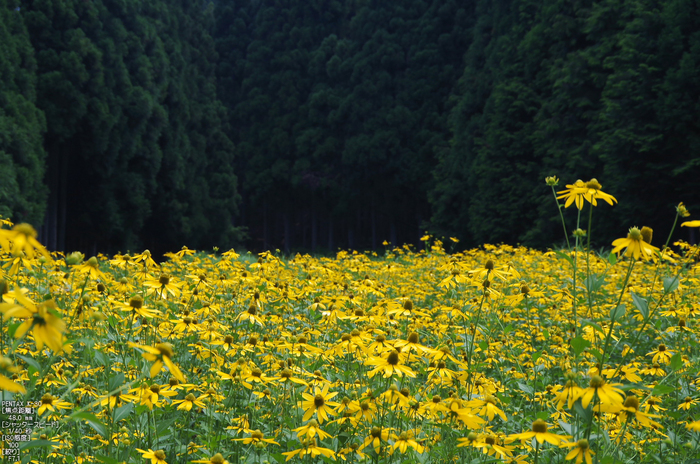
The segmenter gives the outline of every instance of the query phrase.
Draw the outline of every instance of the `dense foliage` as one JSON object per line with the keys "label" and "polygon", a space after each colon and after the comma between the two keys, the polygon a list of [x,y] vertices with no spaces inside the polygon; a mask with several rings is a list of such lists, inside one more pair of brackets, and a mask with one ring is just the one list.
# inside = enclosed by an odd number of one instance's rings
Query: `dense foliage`
{"label": "dense foliage", "polygon": [[47,190],[42,183],[45,167],[46,153],[42,145],[42,137],[46,129],[44,114],[37,108],[36,85],[36,61],[28,33],[12,0],[0,0],[0,72],[0,215],[7,217],[11,215],[20,220],[38,222],[44,214]]}
{"label": "dense foliage", "polygon": [[39,225],[44,217],[42,239],[51,249],[118,250],[145,246],[160,252],[186,244],[192,247],[231,246],[243,237],[242,226],[248,228],[250,248],[321,249],[378,247],[383,240],[398,243],[415,241],[426,231],[460,238],[465,245],[499,241],[542,247],[559,240],[541,183],[546,175],[597,177],[606,189],[616,192],[621,206],[592,222],[603,244],[630,224],[649,225],[665,236],[672,206],[683,200],[690,208],[700,208],[700,197],[695,186],[700,173],[700,2],[696,0],[546,0],[413,0],[400,2],[278,1],[50,0],[0,1],[0,214]]}
{"label": "dense foliage", "polygon": [[37,57],[37,104],[46,116],[48,130],[44,142],[49,154],[47,181],[51,194],[45,226],[46,240],[50,249],[134,247],[142,235],[144,242],[165,247],[184,242],[203,246],[215,241],[231,243],[234,217],[237,211],[238,196],[233,166],[233,147],[227,134],[225,110],[216,97],[215,73],[216,55],[212,38],[207,31],[212,11],[202,9],[202,2],[87,2],[71,0],[63,2],[41,1],[22,3],[21,11]]}

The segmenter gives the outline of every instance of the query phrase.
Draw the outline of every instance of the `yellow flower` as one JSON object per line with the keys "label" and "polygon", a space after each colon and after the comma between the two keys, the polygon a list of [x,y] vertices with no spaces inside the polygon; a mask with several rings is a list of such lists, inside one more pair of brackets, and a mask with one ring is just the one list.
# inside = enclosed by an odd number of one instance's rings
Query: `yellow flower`
{"label": "yellow flower", "polygon": [[257,324],[262,327],[265,326],[264,320],[263,320],[262,316],[258,315],[258,306],[252,303],[248,308],[248,309],[239,314],[236,318],[236,320],[241,321],[247,321],[251,324]]}
{"label": "yellow flower", "polygon": [[595,374],[590,381],[589,388],[585,389],[581,397],[583,408],[587,408],[596,394],[602,404],[617,404],[619,405],[623,403],[623,392],[617,388],[614,388],[621,384],[607,384],[601,376]]}
{"label": "yellow flower", "polygon": [[147,352],[142,354],[143,358],[154,363],[151,367],[150,372],[150,376],[153,377],[162,371],[164,365],[167,366],[173,376],[182,383],[186,382],[185,376],[183,375],[178,366],[173,363],[171,359],[174,355],[173,346],[169,343],[159,343],[154,347],[138,345],[132,342],[127,342],[130,347],[145,350]]}
{"label": "yellow flower", "polygon": [[286,456],[286,462],[292,459],[297,455],[301,458],[306,455],[308,455],[312,458],[321,455],[331,458],[335,460],[335,452],[329,449],[317,446],[315,437],[311,439],[308,439],[302,442],[303,447],[299,449],[287,452],[281,454]]}
{"label": "yellow flower", "polygon": [[308,420],[316,413],[318,421],[321,424],[324,420],[328,420],[328,415],[336,415],[335,407],[339,406],[339,403],[328,401],[334,397],[339,393],[335,392],[329,393],[328,390],[329,386],[327,383],[321,390],[316,389],[316,394],[312,395],[308,393],[301,393],[304,400],[299,403],[305,413],[302,419],[304,421]]}
{"label": "yellow flower", "polygon": [[157,316],[160,314],[160,310],[147,308],[142,305],[144,301],[142,295],[136,295],[129,299],[128,304],[117,303],[117,307],[122,311],[128,311],[140,316],[144,318],[152,318]]}
{"label": "yellow flower", "polygon": [[224,459],[222,454],[218,453],[217,453],[209,459],[190,461],[194,463],[209,464],[229,464],[229,461],[228,461]]}
{"label": "yellow flower", "polygon": [[401,377],[405,374],[408,377],[414,378],[416,375],[409,367],[400,363],[400,355],[396,350],[392,350],[386,357],[370,357],[364,364],[376,367],[373,370],[367,373],[368,377],[371,378],[379,372],[383,372],[383,377],[388,378],[395,374]]}
{"label": "yellow flower", "polygon": [[33,259],[36,250],[50,261],[52,260],[50,254],[43,245],[36,240],[37,232],[30,224],[22,223],[14,226],[11,230],[5,229],[0,229],[0,248],[15,256],[19,256],[23,251],[29,259]]}
{"label": "yellow flower", "polygon": [[45,301],[37,305],[26,297],[21,290],[15,289],[11,294],[17,303],[0,303],[0,312],[4,313],[3,321],[13,317],[24,319],[24,322],[15,330],[15,338],[19,338],[31,329],[38,350],[42,349],[45,344],[56,353],[63,352],[63,333],[66,327],[53,300]]}
{"label": "yellow flower", "polygon": [[667,350],[667,348],[664,344],[660,344],[656,349],[646,354],[649,355],[653,355],[652,363],[668,364],[673,356],[673,352]]}
{"label": "yellow flower", "polygon": [[692,431],[699,432],[700,432],[700,420],[692,422],[686,424],[686,428],[687,428]]}
{"label": "yellow flower", "polygon": [[585,182],[578,180],[573,184],[566,185],[566,189],[558,192],[557,199],[566,199],[565,205],[566,209],[574,203],[579,210],[583,209],[584,201],[589,201],[593,206],[597,206],[597,199],[602,199],[612,206],[617,201],[613,196],[606,193],[601,190],[602,187],[594,177],[591,181]]}
{"label": "yellow flower", "polygon": [[507,436],[510,439],[516,439],[524,440],[534,438],[541,444],[545,442],[545,441],[557,446],[565,439],[571,438],[568,436],[559,435],[546,431],[548,430],[547,425],[542,419],[538,419],[533,422],[531,431],[521,433]]}
{"label": "yellow flower", "polygon": [[137,448],[137,451],[139,451],[144,459],[150,459],[152,464],[167,464],[166,459],[165,461],[166,456],[164,451],[160,450],[154,451],[150,449],[147,451]]}
{"label": "yellow flower", "polygon": [[191,411],[192,407],[196,406],[203,409],[207,406],[200,399],[195,397],[193,393],[188,393],[184,399],[180,400],[174,400],[172,405],[178,405],[177,409],[182,410]]}
{"label": "yellow flower", "polygon": [[501,458],[508,458],[512,456],[513,447],[507,446],[500,442],[499,437],[492,434],[488,434],[481,440],[474,443],[473,446],[478,449],[482,449],[483,453],[489,456],[497,456]]}
{"label": "yellow flower", "polygon": [[595,453],[590,449],[588,440],[582,439],[575,442],[561,444],[562,447],[576,447],[569,452],[565,458],[567,460],[571,460],[576,459],[575,464],[581,464],[585,458],[586,464],[592,464],[592,457]]}
{"label": "yellow flower", "polygon": [[331,435],[320,429],[319,425],[317,421],[312,419],[305,425],[291,430],[297,432],[297,437],[301,438],[307,436],[310,438],[314,438],[317,434],[320,439],[330,438]]}
{"label": "yellow flower", "polygon": [[655,252],[659,252],[659,249],[651,245],[643,240],[643,236],[641,230],[636,227],[631,227],[626,238],[617,239],[611,243],[615,248],[611,251],[618,254],[623,248],[625,249],[624,256],[633,256],[635,260],[641,258],[645,260],[656,258]]}
{"label": "yellow flower", "polygon": [[46,410],[53,412],[59,411],[64,409],[68,409],[73,406],[71,403],[61,400],[47,393],[42,396],[41,401],[41,405],[37,410],[38,415],[42,415]]}
{"label": "yellow flower", "polygon": [[678,410],[685,410],[687,411],[698,402],[697,401],[691,397],[686,397],[683,402],[679,403]]}
{"label": "yellow flower", "polygon": [[143,282],[145,286],[149,287],[148,294],[157,294],[160,298],[167,299],[169,294],[173,298],[177,298],[181,292],[182,283],[176,283],[169,274],[162,273],[158,278],[150,277]]}
{"label": "yellow flower", "polygon": [[241,378],[244,384],[247,388],[252,389],[252,383],[259,383],[263,385],[267,385],[271,381],[276,380],[272,377],[269,377],[265,375],[261,369],[257,367],[253,367],[252,369],[245,369],[241,374]]}
{"label": "yellow flower", "polygon": [[565,385],[563,390],[555,396],[557,402],[556,409],[561,410],[566,403],[568,409],[571,409],[578,398],[582,396],[584,390],[577,385],[574,379],[569,379]]}
{"label": "yellow flower", "polygon": [[246,438],[232,439],[235,441],[241,441],[245,444],[249,444],[266,443],[278,445],[280,444],[270,438],[264,438],[264,434],[259,430],[251,431],[251,436]]}
{"label": "yellow flower", "polygon": [[491,395],[485,395],[483,399],[479,399],[473,400],[468,403],[468,407],[474,408],[476,413],[482,416],[486,415],[489,421],[493,421],[494,417],[497,415],[501,417],[503,421],[507,421],[507,416],[497,405],[497,399]]}
{"label": "yellow flower", "polygon": [[84,263],[75,267],[79,274],[84,274],[94,279],[100,278],[99,279],[105,280],[105,274],[100,270],[99,263],[97,258],[93,256],[88,260]]}
{"label": "yellow flower", "polygon": [[[26,393],[26,390],[23,386],[16,383],[12,380],[0,374],[0,390],[18,393]],[[4,371],[8,373],[14,374],[19,372],[19,368],[13,366],[11,359],[4,356],[0,356],[0,371]]]}
{"label": "yellow flower", "polygon": [[22,394],[26,393],[26,389],[23,386],[16,383],[10,379],[1,374],[0,375],[0,390],[5,391],[17,393],[22,393]]}
{"label": "yellow flower", "polygon": [[375,426],[370,430],[370,434],[366,437],[363,443],[359,448],[361,450],[370,445],[374,447],[375,452],[379,453],[382,441],[387,442],[389,438],[390,429]]}
{"label": "yellow flower", "polygon": [[631,395],[626,398],[622,408],[618,411],[619,415],[619,419],[623,422],[627,420],[636,419],[637,422],[646,427],[662,428],[661,424],[656,422],[651,418],[656,418],[661,417],[658,415],[645,413],[639,410],[639,400],[635,395]]}
{"label": "yellow flower", "polygon": [[406,432],[405,431],[397,435],[395,434],[391,434],[392,439],[395,441],[391,448],[391,455],[398,449],[400,453],[405,454],[408,448],[412,448],[419,453],[423,453],[424,447],[415,440],[413,431]]}
{"label": "yellow flower", "polygon": [[[461,421],[465,427],[472,429],[480,429],[486,421],[483,418],[471,413],[474,412],[471,408],[462,408],[462,402],[458,399],[453,399],[450,403],[449,408],[446,412],[448,413],[451,418],[455,418]],[[440,398],[438,397],[434,397],[433,401]],[[483,400],[475,400],[480,402]]]}
{"label": "yellow flower", "polygon": [[474,269],[469,271],[469,276],[473,278],[477,282],[481,283],[483,280],[487,280],[491,281],[493,277],[497,277],[501,280],[505,281],[511,274],[511,272],[508,272],[502,269],[504,268],[499,269],[495,267],[493,260],[489,259],[485,263],[483,268]]}

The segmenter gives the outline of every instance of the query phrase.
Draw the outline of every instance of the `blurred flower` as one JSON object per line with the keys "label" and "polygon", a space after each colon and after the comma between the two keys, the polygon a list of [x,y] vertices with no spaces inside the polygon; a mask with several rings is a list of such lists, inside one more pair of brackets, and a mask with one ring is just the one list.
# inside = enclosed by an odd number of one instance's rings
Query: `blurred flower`
{"label": "blurred flower", "polygon": [[137,448],[137,451],[139,451],[144,459],[150,459],[152,464],[167,464],[166,459],[165,461],[166,456],[164,451],[160,450],[154,451],[150,449],[147,451]]}
{"label": "blurred flower", "polygon": [[0,312],[4,313],[3,321],[13,317],[24,319],[24,321],[15,331],[15,338],[19,338],[31,330],[38,350],[42,349],[45,344],[56,353],[63,352],[63,333],[66,327],[64,322],[61,318],[57,307],[53,300],[47,300],[37,305],[26,297],[21,290],[15,289],[11,294],[17,303],[0,303]]}
{"label": "blurred flower", "polygon": [[588,440],[582,439],[575,442],[561,444],[562,447],[571,447],[575,448],[569,452],[565,458],[567,460],[571,460],[576,459],[575,464],[581,464],[585,458],[586,464],[592,464],[592,457],[595,453],[590,449]]}
{"label": "blurred flower", "polygon": [[50,261],[52,260],[50,254],[43,245],[36,240],[37,232],[30,224],[24,223],[15,225],[12,229],[0,229],[0,248],[15,256],[20,256],[24,252],[29,259],[33,259],[35,255],[35,251],[38,252]]}
{"label": "blurred flower", "polygon": [[167,366],[173,376],[181,382],[186,382],[186,380],[180,369],[171,361],[174,354],[173,346],[169,343],[159,343],[154,347],[138,345],[132,342],[128,342],[128,345],[134,348],[146,351],[146,353],[142,353],[143,358],[154,363],[151,367],[150,372],[150,377],[155,377],[162,369],[164,365]]}

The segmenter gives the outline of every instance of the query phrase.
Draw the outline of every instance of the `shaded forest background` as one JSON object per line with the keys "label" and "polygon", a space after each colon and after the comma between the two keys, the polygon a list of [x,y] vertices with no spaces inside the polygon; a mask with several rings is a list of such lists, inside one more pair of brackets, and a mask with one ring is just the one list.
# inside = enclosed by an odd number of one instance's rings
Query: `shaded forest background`
{"label": "shaded forest background", "polygon": [[700,0],[453,0],[382,2],[367,0],[167,0],[0,0],[0,215],[36,225],[49,249],[113,252],[148,248],[157,253],[181,249],[242,246],[255,250],[274,248],[311,251],[380,248],[383,241],[415,243],[424,232],[460,238],[460,247],[503,242],[544,248],[563,241],[559,218],[544,176],[557,175],[563,184],[596,177],[620,204],[596,208],[592,230],[598,246],[606,246],[633,225],[653,227],[660,242],[669,232],[679,200],[698,216],[700,203]]}

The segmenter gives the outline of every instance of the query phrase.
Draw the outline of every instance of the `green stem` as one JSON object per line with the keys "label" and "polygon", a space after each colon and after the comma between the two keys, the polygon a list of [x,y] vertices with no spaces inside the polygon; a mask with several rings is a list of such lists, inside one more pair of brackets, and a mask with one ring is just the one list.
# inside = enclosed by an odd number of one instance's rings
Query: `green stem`
{"label": "green stem", "polygon": [[592,221],[592,217],[593,205],[589,203],[589,212],[587,236],[586,257],[586,275],[588,283],[586,287],[588,304],[588,313],[589,317],[592,317],[592,303],[591,286],[590,258],[591,250],[590,245],[591,241]]}
{"label": "green stem", "polygon": [[[574,338],[578,337],[578,329],[577,306],[577,261],[579,245],[579,237],[577,233],[575,236],[575,244],[573,262],[573,279],[572,300],[573,310],[574,332]],[[577,221],[577,225],[576,230],[580,229],[579,228],[580,222],[581,210],[578,210]]]}
{"label": "green stem", "polygon": [[[487,295],[485,288],[483,295],[477,311],[477,318],[473,329],[468,352],[467,353],[467,360],[468,382],[469,385],[468,390],[468,399],[471,399],[472,388],[471,381],[472,373],[471,364],[473,357],[474,346],[476,334],[480,320],[483,306],[485,300]],[[486,277],[488,280],[488,272]]]}
{"label": "green stem", "polygon": [[565,222],[562,211],[562,206],[559,202],[557,198],[557,196],[553,186],[551,186],[552,193],[554,197],[556,203],[558,207],[558,210],[564,231],[564,235],[566,239],[568,249],[571,250],[571,248],[565,223]]}

